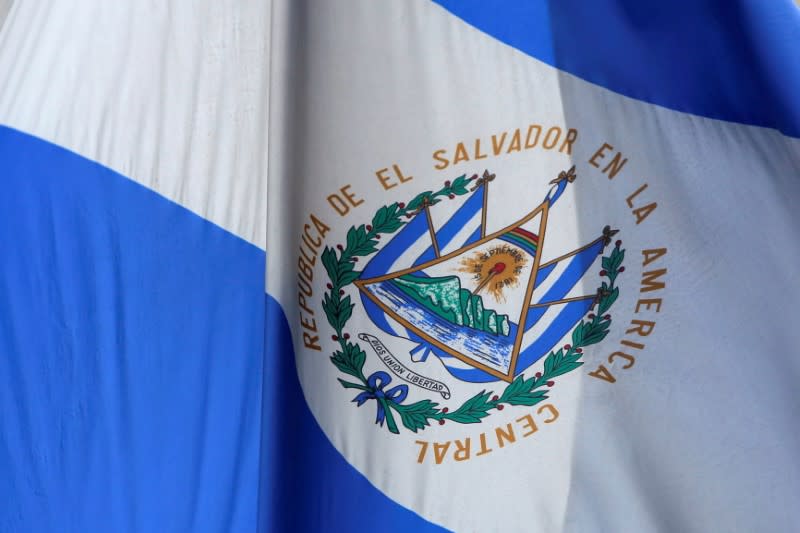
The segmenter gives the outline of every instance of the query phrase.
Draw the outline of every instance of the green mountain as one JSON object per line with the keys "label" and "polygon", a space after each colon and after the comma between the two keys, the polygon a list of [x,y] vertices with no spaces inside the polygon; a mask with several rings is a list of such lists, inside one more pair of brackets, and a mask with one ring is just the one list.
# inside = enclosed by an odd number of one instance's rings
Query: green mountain
{"label": "green mountain", "polygon": [[481,297],[461,287],[460,279],[456,276],[450,276],[434,278],[424,278],[412,276],[407,274],[393,279],[392,283],[400,290],[426,309],[440,317],[456,325],[469,327],[485,332],[507,336],[509,332],[509,323],[508,316],[499,314],[493,310],[485,308]]}

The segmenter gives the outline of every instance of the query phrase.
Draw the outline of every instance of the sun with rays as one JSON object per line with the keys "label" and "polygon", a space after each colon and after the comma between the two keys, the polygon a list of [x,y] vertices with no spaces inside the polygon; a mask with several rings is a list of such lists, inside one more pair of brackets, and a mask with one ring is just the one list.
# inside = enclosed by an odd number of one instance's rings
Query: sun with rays
{"label": "sun with rays", "polygon": [[486,250],[478,251],[461,260],[461,265],[458,271],[469,274],[477,285],[474,291],[475,295],[484,290],[498,302],[505,302],[504,290],[513,289],[519,285],[519,278],[527,262],[525,255],[517,249],[503,243]]}

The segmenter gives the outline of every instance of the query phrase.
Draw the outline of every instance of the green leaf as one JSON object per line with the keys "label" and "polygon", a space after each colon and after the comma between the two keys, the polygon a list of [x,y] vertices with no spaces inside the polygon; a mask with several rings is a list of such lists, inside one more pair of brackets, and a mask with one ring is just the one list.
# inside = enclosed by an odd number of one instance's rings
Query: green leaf
{"label": "green leaf", "polygon": [[517,395],[506,400],[509,405],[522,406],[533,406],[548,398],[546,390],[538,390],[530,393]]}
{"label": "green leaf", "polygon": [[361,272],[352,270],[351,271],[341,272],[339,278],[339,286],[344,287],[350,284],[354,281],[360,276]]}
{"label": "green leaf", "polygon": [[335,329],[338,330],[340,329],[338,318],[338,305],[335,304],[331,298],[331,293],[325,293],[323,299],[322,306],[329,324]]}
{"label": "green leaf", "polygon": [[615,248],[612,252],[610,258],[610,270],[616,273],[622,263],[624,259],[625,251]]}
{"label": "green leaf", "polygon": [[340,327],[343,327],[350,318],[352,314],[352,310],[356,304],[351,303],[351,299],[349,295],[342,300],[339,305],[338,321]]}
{"label": "green leaf", "polygon": [[419,194],[413,199],[409,203],[406,207],[406,210],[410,212],[416,211],[421,205],[426,198],[430,201],[432,197],[433,191],[426,191]]}
{"label": "green leaf", "polygon": [[444,417],[462,424],[479,423],[484,417],[488,416],[488,412],[493,406],[488,402],[491,392],[482,391],[466,401],[456,410],[451,413],[447,413]]}
{"label": "green leaf", "polygon": [[499,400],[500,403],[507,401],[507,399],[522,394],[528,393],[533,387],[536,378],[525,379],[523,375],[519,375],[507,386]]}
{"label": "green leaf", "polygon": [[[384,224],[391,218],[390,211],[390,206],[384,206],[379,208],[373,217],[372,221],[372,225],[374,230],[381,227]],[[397,204],[392,204],[396,211]]]}
{"label": "green leaf", "polygon": [[597,315],[605,315],[606,313],[611,307],[616,300],[619,294],[619,290],[616,286],[611,293],[607,296],[601,299],[598,308]]}
{"label": "green leaf", "polygon": [[608,335],[609,331],[608,330],[604,331],[598,331],[593,333],[585,338],[584,339],[584,346],[592,345],[600,342]]}
{"label": "green leaf", "polygon": [[366,354],[358,345],[351,343],[347,343],[345,347],[344,351],[336,351],[330,358],[334,365],[342,372],[355,377],[364,382],[363,368],[366,358]]}
{"label": "green leaf", "polygon": [[574,370],[583,365],[583,362],[561,362],[563,363],[557,367],[549,377],[556,377],[565,374]]}
{"label": "green leaf", "polygon": [[428,419],[432,418],[438,414],[437,404],[429,400],[423,400],[411,404],[405,405],[392,402],[390,405],[400,414],[403,426],[415,433],[429,425]]}
{"label": "green leaf", "polygon": [[585,329],[586,324],[582,321],[580,321],[573,330],[572,335],[572,342],[573,346],[582,346]]}
{"label": "green leaf", "polygon": [[527,406],[534,405],[546,397],[546,391],[532,391],[536,381],[534,377],[526,379],[521,374],[508,385],[499,399],[497,403],[507,403],[511,405],[525,405]]}
{"label": "green leaf", "polygon": [[338,261],[336,257],[336,253],[334,249],[326,246],[321,255],[321,260],[330,279],[333,285],[338,285]]}

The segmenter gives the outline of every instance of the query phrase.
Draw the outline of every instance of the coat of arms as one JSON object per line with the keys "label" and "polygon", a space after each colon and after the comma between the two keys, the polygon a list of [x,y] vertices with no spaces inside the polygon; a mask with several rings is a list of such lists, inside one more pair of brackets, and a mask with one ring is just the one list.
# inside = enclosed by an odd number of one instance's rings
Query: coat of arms
{"label": "coat of arms", "polygon": [[[494,229],[487,226],[490,187],[495,176],[488,172],[446,182],[441,190],[421,193],[408,203],[396,203],[379,208],[369,225],[354,226],[348,231],[346,245],[326,249],[321,256],[330,280],[322,305],[340,348],[332,355],[332,363],[353,379],[339,379],[343,386],[361,391],[354,399],[360,406],[373,399],[377,404],[377,421],[395,433],[399,430],[393,413],[398,414],[405,428],[415,432],[434,422],[478,423],[492,411],[507,405],[533,405],[545,399],[554,379],[579,367],[583,348],[601,341],[607,334],[612,319],[607,313],[619,295],[615,277],[624,270],[621,241],[617,241],[608,255],[603,255],[617,232],[606,225],[596,238],[576,249],[545,255],[548,215],[576,176],[574,167],[552,180],[546,195],[509,226]],[[499,383],[505,388],[497,394],[483,389],[452,410],[428,399],[408,403],[408,384],[390,385],[392,378],[385,371],[363,374],[366,353],[345,330],[355,304],[344,288],[351,285],[356,287],[368,318],[383,332],[415,343],[407,357],[411,369],[391,356],[388,360],[401,367],[400,378],[450,397],[446,384],[418,377],[412,365],[436,356],[452,378],[470,383]],[[440,201],[465,198],[449,219],[437,228],[430,213]],[[575,294],[576,286],[600,259],[602,284],[589,294]],[[383,344],[372,335],[361,334],[379,356],[388,352]],[[525,372],[544,357],[542,370],[526,378]],[[355,269],[359,260],[366,260],[362,270]]]}

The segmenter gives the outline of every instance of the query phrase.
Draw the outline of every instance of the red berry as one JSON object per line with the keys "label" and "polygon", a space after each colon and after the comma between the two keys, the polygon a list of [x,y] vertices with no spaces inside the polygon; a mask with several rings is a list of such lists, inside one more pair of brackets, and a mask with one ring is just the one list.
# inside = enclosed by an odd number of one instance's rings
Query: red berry
{"label": "red berry", "polygon": [[542,373],[540,372],[536,372],[535,376],[536,378],[540,378],[542,375]]}
{"label": "red berry", "polygon": [[445,180],[445,187],[450,187],[451,183],[448,179],[446,182]]}
{"label": "red berry", "polygon": [[620,267],[618,271],[620,273],[624,272],[625,271],[625,267],[623,266],[624,267]]}
{"label": "red berry", "polygon": [[398,205],[399,208],[403,209],[405,207],[405,203],[404,202],[400,202]]}
{"label": "red berry", "polygon": [[504,405],[503,404],[499,404],[495,407],[499,410],[503,410],[504,409]]}
{"label": "red berry", "polygon": [[622,242],[621,240],[617,240],[615,244],[616,244],[617,247],[621,246]]}
{"label": "red berry", "polygon": [[449,199],[454,199],[455,197],[455,195],[454,194],[450,194],[448,195]]}
{"label": "red berry", "polygon": [[564,349],[566,350],[570,350],[571,346],[570,344],[566,344],[565,346],[564,344]]}
{"label": "red berry", "polygon": [[342,249],[343,251],[343,248],[341,244],[337,244],[337,249],[341,251]]}
{"label": "red berry", "polygon": [[338,341],[338,336],[334,335],[331,336],[333,337],[331,337],[333,341]]}
{"label": "red berry", "polygon": [[607,274],[606,270],[601,270],[600,273],[601,276],[606,276]]}
{"label": "red berry", "polygon": [[345,340],[349,339],[350,337],[351,336],[347,333],[346,332],[343,336]]}
{"label": "red berry", "polygon": [[332,289],[333,287],[331,283],[327,283],[327,285],[326,285],[328,289]]}
{"label": "red berry", "polygon": [[442,409],[442,413],[447,413],[449,410],[449,408],[445,407]]}
{"label": "red berry", "polygon": [[343,295],[344,294],[344,290],[339,289],[341,290],[339,290],[339,295]]}
{"label": "red berry", "polygon": [[594,319],[596,315],[594,313],[590,313],[588,316],[589,319]]}
{"label": "red berry", "polygon": [[496,395],[492,397],[492,401],[497,401],[499,398],[500,397]]}
{"label": "red berry", "polygon": [[576,352],[579,353],[583,353],[582,349],[580,348],[576,348]]}
{"label": "red berry", "polygon": [[546,384],[548,387],[552,387],[554,385],[554,381],[547,381]]}
{"label": "red berry", "polygon": [[353,257],[352,260],[353,263],[358,262],[358,258],[357,257]]}
{"label": "red berry", "polygon": [[479,175],[475,174],[470,177],[470,180],[474,180],[478,178],[478,176]]}
{"label": "red berry", "polygon": [[439,421],[439,425],[443,425],[445,424],[445,420],[444,419],[440,419]]}
{"label": "red berry", "polygon": [[380,234],[376,234],[375,237],[376,239],[380,239],[381,237],[381,235]]}
{"label": "red berry", "polygon": [[605,320],[609,320],[611,319],[611,315],[609,314],[607,314],[603,316],[604,321]]}
{"label": "red berry", "polygon": [[368,224],[367,226],[366,224],[366,229],[367,231],[371,231],[372,230],[372,226]]}

